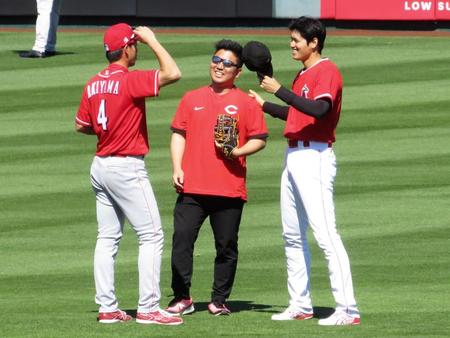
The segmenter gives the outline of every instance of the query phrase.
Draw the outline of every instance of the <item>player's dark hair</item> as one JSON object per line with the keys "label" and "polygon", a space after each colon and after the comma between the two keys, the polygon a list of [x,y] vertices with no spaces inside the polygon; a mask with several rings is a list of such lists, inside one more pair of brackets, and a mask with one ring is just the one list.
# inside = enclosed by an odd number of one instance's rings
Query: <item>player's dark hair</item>
{"label": "player's dark hair", "polygon": [[118,49],[118,50],[107,52],[106,51],[106,56],[107,60],[111,63],[118,61],[121,57],[123,52],[123,49]]}
{"label": "player's dark hair", "polygon": [[314,18],[304,16],[298,18],[291,21],[288,27],[291,31],[298,31],[303,38],[309,43],[316,37],[318,41],[318,52],[321,53],[324,46],[325,41],[326,37],[326,29],[322,22]]}
{"label": "player's dark hair", "polygon": [[235,41],[226,39],[223,39],[215,43],[215,53],[221,49],[226,50],[233,52],[238,59],[238,62],[239,68],[243,66],[242,57],[242,52],[243,48],[240,43],[239,43]]}

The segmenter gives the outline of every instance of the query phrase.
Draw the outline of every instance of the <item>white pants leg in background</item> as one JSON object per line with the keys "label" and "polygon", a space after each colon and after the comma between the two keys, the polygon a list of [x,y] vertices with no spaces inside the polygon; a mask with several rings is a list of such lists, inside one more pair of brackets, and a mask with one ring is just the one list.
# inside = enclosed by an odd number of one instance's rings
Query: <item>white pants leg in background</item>
{"label": "white pants leg in background", "polygon": [[336,303],[336,310],[345,312],[354,316],[359,316],[354,294],[349,259],[340,237],[337,233],[333,198],[333,187],[336,174],[336,160],[333,150],[326,143],[310,142],[310,147],[302,147],[301,142],[297,148],[287,148],[285,167],[281,179],[281,212],[287,262],[288,282],[288,289],[290,296],[290,305],[295,306],[307,313],[312,311],[309,280],[310,258],[306,235],[308,226],[310,226],[319,246],[324,252],[327,262],[332,292]]}
{"label": "white pants leg in background", "polygon": [[94,258],[94,271],[96,290],[96,303],[100,305],[100,312],[112,312],[119,309],[114,287],[114,264],[123,230],[124,220],[128,219],[138,238],[139,250],[138,264],[139,276],[139,293],[138,312],[151,312],[159,308],[160,295],[160,275],[163,244],[163,234],[160,216],[155,198],[142,157],[99,157],[95,156],[91,168],[91,182],[96,195],[98,230],[98,235]]}
{"label": "white pants leg in background", "polygon": [[36,36],[35,43],[32,49],[41,52],[49,51],[54,52],[56,47],[56,43],[57,29],[59,21],[59,12],[60,8],[61,0],[36,0],[38,13],[36,23]]}

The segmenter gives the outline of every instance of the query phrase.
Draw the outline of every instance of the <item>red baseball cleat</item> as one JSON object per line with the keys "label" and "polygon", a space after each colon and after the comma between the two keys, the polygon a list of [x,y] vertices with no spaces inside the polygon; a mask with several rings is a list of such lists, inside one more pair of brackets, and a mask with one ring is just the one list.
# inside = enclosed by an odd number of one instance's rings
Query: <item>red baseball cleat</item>
{"label": "red baseball cleat", "polygon": [[175,299],[171,301],[165,311],[169,312],[170,314],[179,315],[183,315],[193,313],[195,310],[192,298],[188,298],[190,299]]}
{"label": "red baseball cleat", "polygon": [[213,303],[213,302],[209,304],[208,305],[208,309],[210,313],[216,316],[223,315],[230,315],[231,313],[231,311],[223,304]]}
{"label": "red baseball cleat", "polygon": [[131,321],[132,317],[126,313],[127,312],[120,310],[118,310],[114,312],[100,312],[98,317],[98,321],[101,323],[109,323],[124,322]]}
{"label": "red baseball cleat", "polygon": [[168,313],[162,310],[157,310],[159,311],[150,312],[148,313],[138,312],[136,318],[136,322],[142,324],[148,324],[169,325],[179,325],[183,323],[183,321],[180,317],[176,316],[172,316]]}

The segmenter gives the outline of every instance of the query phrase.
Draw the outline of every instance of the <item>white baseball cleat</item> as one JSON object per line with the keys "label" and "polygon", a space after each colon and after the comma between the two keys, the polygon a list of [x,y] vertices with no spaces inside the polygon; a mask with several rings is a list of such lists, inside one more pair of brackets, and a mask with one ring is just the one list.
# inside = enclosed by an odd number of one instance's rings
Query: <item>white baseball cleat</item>
{"label": "white baseball cleat", "polygon": [[360,318],[358,317],[354,317],[344,312],[340,311],[336,311],[330,316],[326,318],[318,320],[318,324],[321,325],[326,326],[347,325],[359,325],[360,323]]}
{"label": "white baseball cleat", "polygon": [[294,308],[290,306],[285,310],[286,311],[276,314],[272,315],[271,319],[274,320],[278,321],[291,320],[307,320],[313,318],[313,313],[305,313],[300,310]]}

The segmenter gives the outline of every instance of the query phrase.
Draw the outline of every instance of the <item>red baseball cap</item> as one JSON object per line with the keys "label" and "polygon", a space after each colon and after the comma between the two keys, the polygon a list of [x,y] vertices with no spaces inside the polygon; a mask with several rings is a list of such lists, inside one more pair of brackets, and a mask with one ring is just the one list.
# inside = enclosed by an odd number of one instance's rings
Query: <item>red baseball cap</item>
{"label": "red baseball cap", "polygon": [[132,27],[127,24],[123,23],[119,23],[108,28],[104,35],[104,47],[107,52],[111,51],[115,51],[120,49],[127,45],[130,45],[136,43],[136,36],[133,31]]}

